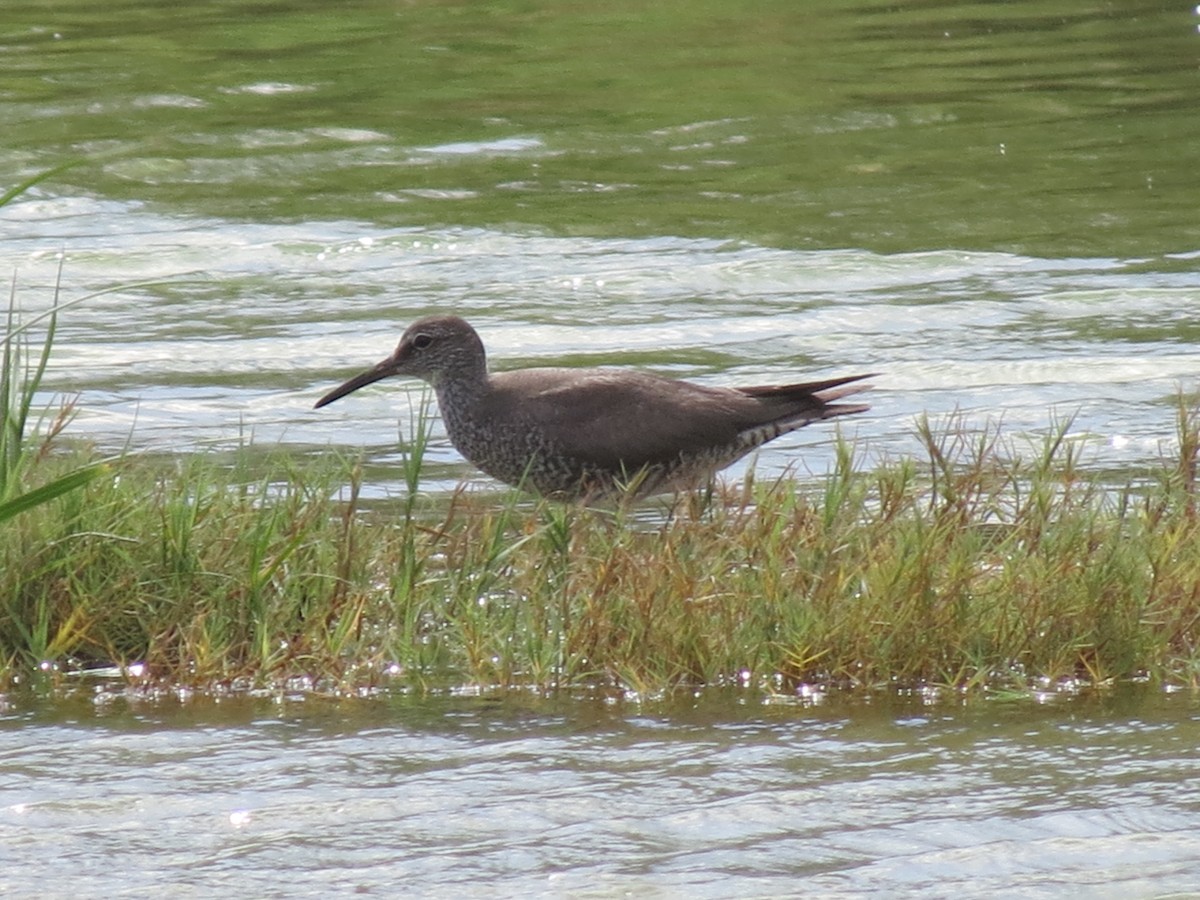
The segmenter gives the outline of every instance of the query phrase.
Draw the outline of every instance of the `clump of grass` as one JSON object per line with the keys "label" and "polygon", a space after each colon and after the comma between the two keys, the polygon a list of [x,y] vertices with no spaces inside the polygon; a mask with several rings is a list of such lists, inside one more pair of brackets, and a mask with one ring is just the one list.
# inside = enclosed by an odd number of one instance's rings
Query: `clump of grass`
{"label": "clump of grass", "polygon": [[[469,636],[485,636],[487,644],[469,656],[474,678],[503,684],[529,677],[540,683],[602,682],[650,691],[677,685],[744,683],[789,689],[811,682],[858,687],[934,684],[971,688],[1042,678],[1086,678],[1092,683],[1139,675],[1195,682],[1195,642],[1200,613],[1200,558],[1185,459],[1159,473],[1157,484],[1112,488],[1082,474],[1064,422],[1029,459],[1007,451],[994,427],[971,432],[957,419],[938,431],[922,422],[926,461],[904,460],[860,475],[850,447],[841,446],[838,466],[819,493],[784,480],[693,509],[657,529],[634,529],[585,511],[543,513],[543,524],[515,561],[477,554],[496,539],[469,528],[446,548],[454,574],[503,570],[506,590],[498,595],[448,577],[446,594],[475,600]],[[561,515],[573,517],[566,540]],[[514,634],[523,637],[520,653],[510,643]]]}
{"label": "clump of grass", "polygon": [[[73,403],[64,401],[55,414],[43,412],[36,423],[29,421],[52,348],[58,309],[58,285],[49,311],[24,323],[18,319],[14,276],[3,334],[0,338],[0,540],[4,537],[6,524],[64,496],[78,491],[105,472],[105,464],[91,460],[65,469],[42,465],[53,442],[73,416]],[[50,654],[57,648],[48,641],[49,615],[46,609],[34,606],[12,622],[24,646],[43,645]],[[47,321],[46,334],[39,353],[33,353],[28,335],[29,328],[40,321]],[[10,201],[18,192],[10,191],[0,197],[0,207]],[[5,654],[11,660],[16,650]]]}
{"label": "clump of grass", "polygon": [[[850,445],[840,444],[836,469],[820,486],[781,481],[685,498],[653,521],[626,509],[605,511],[527,502],[513,494],[424,498],[414,491],[392,508],[359,509],[357,465],[336,455],[317,461],[246,452],[231,460],[191,455],[168,467],[132,457],[116,465],[117,478],[100,479],[8,523],[0,549],[0,675],[10,682],[48,668],[51,684],[71,665],[138,662],[153,682],[192,685],[273,685],[293,679],[344,691],[394,682],[420,687],[455,684],[552,689],[587,687],[654,693],[684,686],[735,684],[785,694],[813,684],[865,689],[942,685],[966,690],[1023,686],[1031,679],[1085,679],[1092,684],[1133,676],[1194,685],[1200,673],[1200,544],[1194,507],[1197,412],[1180,401],[1180,454],[1135,483],[1114,487],[1083,471],[1065,421],[1039,447],[1019,454],[994,426],[971,429],[963,419],[918,426],[925,456],[864,468]],[[416,486],[420,453],[407,462]]]}

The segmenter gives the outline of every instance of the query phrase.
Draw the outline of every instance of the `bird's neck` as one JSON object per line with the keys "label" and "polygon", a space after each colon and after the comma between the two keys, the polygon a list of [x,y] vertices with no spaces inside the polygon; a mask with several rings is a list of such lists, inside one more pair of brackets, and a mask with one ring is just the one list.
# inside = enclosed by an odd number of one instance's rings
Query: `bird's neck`
{"label": "bird's neck", "polygon": [[490,389],[486,369],[476,371],[456,372],[454,377],[436,379],[433,384],[442,416],[452,437],[462,423],[471,421],[477,417],[479,407],[484,401]]}

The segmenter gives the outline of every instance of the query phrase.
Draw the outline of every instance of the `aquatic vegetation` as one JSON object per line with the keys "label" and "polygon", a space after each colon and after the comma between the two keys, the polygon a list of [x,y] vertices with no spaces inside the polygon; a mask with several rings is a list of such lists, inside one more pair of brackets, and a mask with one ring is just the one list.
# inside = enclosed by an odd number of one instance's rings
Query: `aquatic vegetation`
{"label": "aquatic vegetation", "polygon": [[[44,438],[38,441],[32,436],[29,418],[50,357],[59,309],[59,288],[57,283],[49,310],[26,321],[19,320],[14,276],[3,333],[0,337],[0,523],[65,493],[76,490],[101,473],[103,464],[91,462],[35,486],[27,485],[25,476],[36,458],[45,453],[48,444],[66,425],[72,416],[73,404],[64,401],[44,430]],[[75,164],[69,163],[28,178],[0,195],[0,207],[5,206],[33,186]],[[46,322],[45,336],[37,355],[33,353],[28,336],[30,329],[42,321]]]}
{"label": "aquatic vegetation", "polygon": [[[1023,453],[992,424],[974,427],[962,417],[917,426],[925,456],[865,465],[861,448],[840,444],[836,469],[824,482],[756,481],[641,506],[603,510],[529,502],[516,493],[468,492],[439,497],[410,490],[399,500],[363,507],[357,463],[336,453],[317,459],[255,450],[162,460],[132,456],[113,464],[112,473],[0,525],[0,657],[3,681],[61,685],[90,665],[119,665],[134,682],[196,686],[271,685],[295,680],[336,691],[397,684],[420,690],[452,685],[653,692],[710,685],[739,685],[786,697],[819,686],[872,689],[941,686],[958,690],[1009,690],[1049,679],[1098,684],[1131,677],[1192,686],[1200,675],[1200,545],[1196,509],[1197,409],[1180,399],[1178,455],[1120,484],[1083,468],[1067,421]],[[38,458],[48,480],[87,463],[68,449]],[[406,461],[409,486],[417,487],[426,425],[417,422],[418,441]]]}

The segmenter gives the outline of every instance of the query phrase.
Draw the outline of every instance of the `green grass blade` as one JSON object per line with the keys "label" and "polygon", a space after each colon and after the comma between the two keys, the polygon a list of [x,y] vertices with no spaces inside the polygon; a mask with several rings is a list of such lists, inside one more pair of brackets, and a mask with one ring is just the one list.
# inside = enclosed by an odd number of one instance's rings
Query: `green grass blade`
{"label": "green grass blade", "polygon": [[36,185],[83,163],[84,159],[80,158],[63,163],[35,174],[18,183],[0,195],[0,207],[4,206]]}
{"label": "green grass blade", "polygon": [[69,492],[80,488],[110,469],[107,464],[102,463],[79,469],[0,504],[0,524],[20,514],[50,501]]}

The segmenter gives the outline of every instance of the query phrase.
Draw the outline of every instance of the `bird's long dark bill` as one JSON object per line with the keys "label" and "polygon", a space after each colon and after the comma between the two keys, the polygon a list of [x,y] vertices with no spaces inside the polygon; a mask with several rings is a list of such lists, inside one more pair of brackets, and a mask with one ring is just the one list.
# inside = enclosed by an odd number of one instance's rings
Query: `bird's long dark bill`
{"label": "bird's long dark bill", "polygon": [[395,372],[394,360],[390,357],[370,369],[352,378],[329,392],[316,402],[313,408],[320,408],[363,387],[387,377]]}

